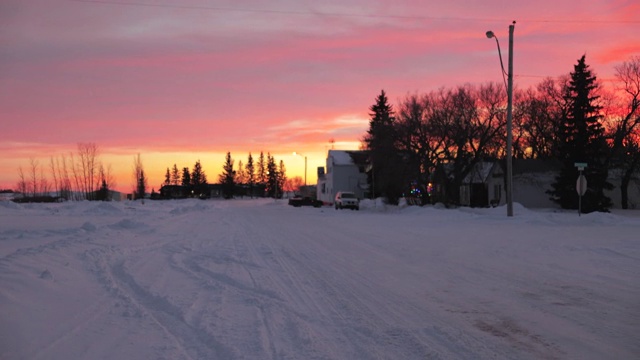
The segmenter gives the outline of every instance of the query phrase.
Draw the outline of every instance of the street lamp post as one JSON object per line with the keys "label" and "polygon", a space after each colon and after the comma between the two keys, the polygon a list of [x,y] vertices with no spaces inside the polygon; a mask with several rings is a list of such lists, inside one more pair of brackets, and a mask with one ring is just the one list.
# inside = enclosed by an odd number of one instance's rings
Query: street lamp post
{"label": "street lamp post", "polygon": [[[507,216],[513,216],[512,180],[512,125],[513,79],[513,36],[515,24],[515,20],[509,27],[509,51],[508,62],[507,85],[508,104],[507,107],[507,136],[506,159],[506,184]],[[492,31],[487,31],[486,34],[487,38],[495,38],[497,44],[503,76],[504,77],[505,72],[498,39]]]}
{"label": "street lamp post", "polygon": [[[305,162],[304,177],[304,182],[305,188],[307,185],[307,157],[305,154],[304,158]],[[304,156],[296,152],[293,152],[293,155],[296,156]]]}

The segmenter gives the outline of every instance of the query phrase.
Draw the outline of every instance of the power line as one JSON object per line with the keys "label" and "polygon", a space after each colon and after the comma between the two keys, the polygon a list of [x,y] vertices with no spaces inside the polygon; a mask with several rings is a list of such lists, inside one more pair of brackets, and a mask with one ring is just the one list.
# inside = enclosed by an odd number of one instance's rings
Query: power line
{"label": "power line", "polygon": [[[170,8],[176,9],[199,10],[205,10],[231,12],[260,13],[305,16],[311,15],[333,17],[352,17],[382,19],[426,20],[449,21],[497,22],[504,21],[506,19],[490,18],[449,17],[414,15],[398,15],[388,14],[384,15],[376,14],[350,13],[324,12],[310,11],[290,10],[255,9],[245,8],[223,7],[212,6],[192,5],[156,4],[137,2],[131,2],[104,0],[70,0],[68,1],[92,4],[102,4],[139,7]],[[569,23],[592,24],[640,24],[640,20],[580,20],[548,19],[519,19],[518,22],[539,23]]]}

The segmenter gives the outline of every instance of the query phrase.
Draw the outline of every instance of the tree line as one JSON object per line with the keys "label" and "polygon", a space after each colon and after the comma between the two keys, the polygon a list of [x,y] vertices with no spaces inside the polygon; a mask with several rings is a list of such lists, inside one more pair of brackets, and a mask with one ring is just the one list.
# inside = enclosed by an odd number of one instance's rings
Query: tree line
{"label": "tree line", "polygon": [[[281,160],[279,162],[269,153],[265,156],[262,150],[256,161],[250,152],[244,165],[241,160],[235,168],[235,161],[232,157],[230,152],[227,152],[221,173],[218,176],[218,184],[223,198],[228,199],[238,196],[282,198],[285,192],[295,190],[300,183],[300,177],[287,179],[285,163]],[[183,167],[180,171],[176,163],[166,169],[165,178],[158,197],[210,197],[211,190],[206,175],[198,159],[191,171],[188,167]]]}
{"label": "tree line", "polygon": [[[623,209],[628,207],[628,186],[640,163],[640,57],[636,56],[616,67],[616,92],[606,89],[591,70],[583,55],[569,74],[556,78],[546,78],[534,87],[514,91],[513,120],[513,155],[515,159],[552,159],[559,162],[561,170],[549,192],[550,198],[564,208],[578,208],[574,185],[578,174],[574,162],[588,162],[585,174],[589,180],[587,192],[583,198],[583,210],[588,211],[606,211],[612,203],[603,192],[613,187],[608,181],[609,171],[615,169],[621,181],[620,195]],[[439,164],[448,164],[451,170],[448,202],[459,203],[459,187],[477,162],[494,159],[504,159],[506,151],[506,109],[507,95],[503,84],[487,83],[476,86],[468,84],[450,88],[443,88],[423,94],[410,94],[401,99],[394,109],[389,103],[384,89],[370,108],[369,128],[363,139],[363,148],[370,151],[369,182],[372,186],[372,194],[386,197],[389,202],[396,203],[401,196],[409,192],[412,183],[426,184]]]}
{"label": "tree line", "polygon": [[[111,193],[117,184],[110,165],[106,165],[101,161],[99,147],[94,143],[78,143],[76,153],[51,157],[47,165],[41,164],[39,160],[31,157],[28,169],[18,168],[18,180],[15,191],[22,196],[15,201],[44,202],[62,200],[111,200]],[[285,164],[281,159],[278,164],[270,153],[261,152],[256,162],[250,152],[245,166],[240,160],[236,168],[230,152],[228,152],[217,184],[221,187],[223,197],[228,199],[237,196],[266,197],[281,198],[285,192],[298,190],[302,184],[301,177],[287,178]],[[191,169],[184,167],[179,169],[176,163],[167,170],[161,188],[178,185],[181,189],[177,197],[209,197],[211,192],[208,179],[199,159]],[[137,154],[133,160],[133,175],[132,200],[143,199],[148,195],[148,178],[145,171],[141,155]],[[152,189],[151,197],[160,198],[162,193],[158,194]]]}

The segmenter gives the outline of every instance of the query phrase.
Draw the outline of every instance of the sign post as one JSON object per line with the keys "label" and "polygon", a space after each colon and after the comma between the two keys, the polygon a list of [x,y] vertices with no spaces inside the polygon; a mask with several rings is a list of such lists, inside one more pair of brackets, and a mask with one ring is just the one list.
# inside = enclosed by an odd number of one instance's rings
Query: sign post
{"label": "sign post", "polygon": [[586,178],[583,174],[583,170],[587,167],[587,163],[579,163],[577,162],[573,164],[579,171],[579,176],[576,183],[576,190],[579,196],[579,202],[578,211],[579,217],[581,214],[581,204],[582,196],[586,193],[587,187],[587,182]]}

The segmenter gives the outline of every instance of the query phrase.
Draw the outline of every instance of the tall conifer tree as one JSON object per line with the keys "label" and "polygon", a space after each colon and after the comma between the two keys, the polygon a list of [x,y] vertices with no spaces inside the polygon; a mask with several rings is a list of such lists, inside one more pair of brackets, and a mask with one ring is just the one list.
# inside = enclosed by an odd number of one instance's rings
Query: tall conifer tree
{"label": "tall conifer tree", "polygon": [[173,167],[171,171],[171,184],[174,185],[180,185],[180,174],[178,169],[177,164],[174,163]]}
{"label": "tall conifer tree", "polygon": [[602,211],[608,211],[612,204],[610,199],[604,195],[604,190],[613,188],[611,184],[607,182],[608,171],[606,167],[606,161],[608,149],[603,127],[601,123],[602,117],[601,111],[602,107],[597,104],[599,98],[597,94],[598,86],[596,79],[586,63],[584,54],[575,66],[565,95],[565,99],[569,105],[569,112],[561,119],[559,139],[559,156],[562,163],[561,171],[552,185],[551,199],[566,209],[577,209],[579,200],[576,190],[576,181],[580,173],[574,163],[587,163],[587,168],[583,170],[588,184],[586,192],[582,199],[582,208],[583,212]]}
{"label": "tall conifer tree", "polygon": [[206,175],[201,165],[200,160],[198,160],[194,165],[194,167],[191,174],[191,183],[194,187],[198,187],[207,184],[207,180]]}
{"label": "tall conifer tree", "polygon": [[278,171],[276,163],[274,158],[268,152],[267,159],[267,166],[266,175],[267,179],[266,182],[266,186],[267,196],[275,198],[279,197],[278,184]]}
{"label": "tall conifer tree", "polygon": [[192,190],[195,195],[199,197],[210,197],[207,190],[208,184],[206,175],[201,165],[200,160],[198,160],[194,165],[191,175],[191,180]]}
{"label": "tall conifer tree", "polygon": [[171,173],[169,167],[168,169],[167,167],[165,176],[165,180],[163,184],[164,185],[170,185],[171,183]]}
{"label": "tall conifer tree", "polygon": [[365,145],[370,152],[370,164],[372,168],[369,179],[375,196],[382,196],[386,197],[387,201],[392,204],[397,204],[403,190],[403,176],[401,176],[401,160],[395,145],[396,135],[394,111],[388,101],[385,91],[383,89],[380,94],[376,99],[376,103],[370,107],[370,126],[364,139]]}
{"label": "tall conifer tree", "polygon": [[233,168],[234,162],[229,151],[227,153],[223,167],[223,173],[219,176],[219,181],[222,185],[222,189],[223,195],[225,199],[229,199],[233,198],[235,190],[235,178],[236,174]]}
{"label": "tall conifer tree", "polygon": [[184,167],[182,170],[182,186],[189,187],[191,186],[191,177],[190,172],[188,167]]}
{"label": "tall conifer tree", "polygon": [[245,167],[241,159],[238,163],[238,166],[236,172],[235,180],[237,184],[245,184],[246,182],[246,178]]}
{"label": "tall conifer tree", "polygon": [[255,177],[255,168],[253,158],[251,154],[252,153],[249,153],[246,166],[245,168],[246,170],[246,181],[249,188],[249,192],[252,199],[253,198],[254,188],[256,180]]}
{"label": "tall conifer tree", "polygon": [[257,164],[257,183],[260,185],[265,186],[267,182],[267,164],[265,161],[264,155],[262,151],[261,150],[260,155]]}

